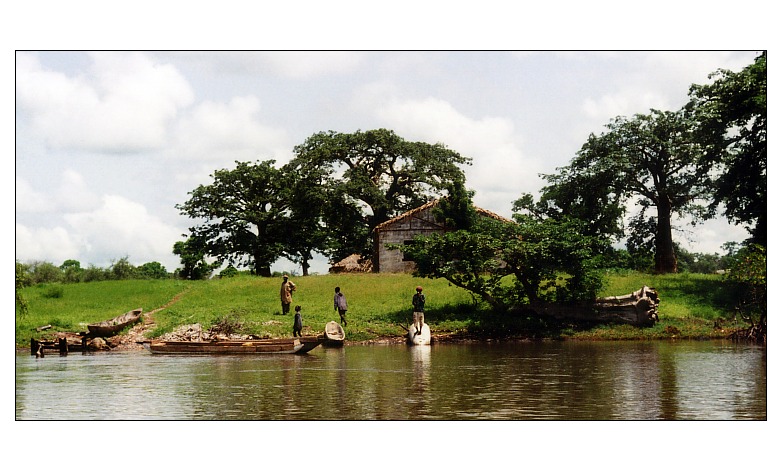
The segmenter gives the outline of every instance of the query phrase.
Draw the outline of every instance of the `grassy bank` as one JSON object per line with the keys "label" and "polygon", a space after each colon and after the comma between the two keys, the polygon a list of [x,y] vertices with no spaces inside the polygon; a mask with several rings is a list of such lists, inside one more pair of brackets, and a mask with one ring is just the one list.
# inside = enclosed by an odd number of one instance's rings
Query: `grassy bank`
{"label": "grassy bank", "polygon": [[[293,304],[302,306],[305,333],[319,333],[329,320],[340,320],[333,308],[334,287],[339,285],[349,302],[347,336],[348,341],[363,341],[389,336],[400,337],[411,320],[411,298],[417,285],[423,286],[427,299],[426,320],[436,336],[485,338],[516,337],[595,339],[639,339],[724,337],[732,326],[732,299],[719,276],[682,274],[654,276],[629,272],[609,276],[603,295],[620,295],[636,290],[645,284],[657,288],[661,298],[660,321],[656,326],[643,329],[626,326],[601,326],[593,327],[561,324],[492,313],[476,302],[468,292],[450,285],[447,281],[422,279],[402,274],[359,274],[329,275],[291,278],[298,285]],[[29,313],[23,318],[16,316],[16,342],[18,346],[29,345],[30,337],[41,338],[48,332],[65,331],[77,332],[86,330],[87,324],[107,319],[139,307],[146,312],[169,305],[155,314],[156,327],[150,332],[150,336],[159,336],[181,325],[199,323],[205,328],[226,318],[242,324],[242,332],[275,337],[291,336],[292,315],[282,316],[278,293],[281,279],[241,276],[206,281],[150,280],[109,281],[75,284],[36,285],[22,290],[29,303]],[[37,332],[35,327],[51,325],[50,331]]]}

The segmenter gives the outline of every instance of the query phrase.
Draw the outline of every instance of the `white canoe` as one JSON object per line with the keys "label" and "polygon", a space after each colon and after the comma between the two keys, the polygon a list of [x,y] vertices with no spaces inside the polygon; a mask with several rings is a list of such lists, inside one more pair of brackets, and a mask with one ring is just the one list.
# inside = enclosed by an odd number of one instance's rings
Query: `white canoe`
{"label": "white canoe", "polygon": [[430,345],[431,341],[431,333],[430,328],[428,324],[424,323],[421,329],[421,333],[416,335],[416,328],[412,325],[409,327],[407,340],[409,344],[416,345]]}

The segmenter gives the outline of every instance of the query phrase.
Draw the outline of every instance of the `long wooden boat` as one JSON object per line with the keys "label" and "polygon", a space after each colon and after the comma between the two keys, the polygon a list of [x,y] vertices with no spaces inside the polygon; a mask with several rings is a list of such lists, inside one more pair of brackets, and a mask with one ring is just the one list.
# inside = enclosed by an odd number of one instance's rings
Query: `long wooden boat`
{"label": "long wooden boat", "polygon": [[344,344],[345,336],[345,332],[341,325],[335,321],[331,321],[326,324],[324,334],[325,332],[325,337],[324,346],[341,346]]}
{"label": "long wooden boat", "polygon": [[324,336],[309,336],[280,339],[236,340],[192,341],[170,341],[156,340],[141,342],[143,346],[153,353],[158,354],[282,354],[304,354],[319,346],[324,340]]}
{"label": "long wooden boat", "polygon": [[408,332],[407,340],[408,344],[413,345],[431,345],[431,332],[430,328],[428,324],[424,323],[421,329],[421,333],[419,334],[416,333],[416,329],[414,325],[410,325]]}
{"label": "long wooden boat", "polygon": [[93,324],[88,324],[88,336],[93,337],[109,337],[116,334],[126,327],[136,323],[141,319],[142,309],[138,308],[112,319]]}

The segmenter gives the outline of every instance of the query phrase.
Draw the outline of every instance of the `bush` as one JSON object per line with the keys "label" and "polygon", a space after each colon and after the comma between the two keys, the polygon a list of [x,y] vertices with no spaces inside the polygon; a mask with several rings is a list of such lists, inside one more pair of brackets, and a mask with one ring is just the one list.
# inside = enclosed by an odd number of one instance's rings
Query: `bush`
{"label": "bush", "polygon": [[63,297],[64,293],[64,289],[62,285],[57,284],[50,286],[46,286],[42,295],[43,297],[53,299],[58,299]]}
{"label": "bush", "polygon": [[219,275],[222,279],[223,278],[233,277],[239,274],[239,272],[236,268],[232,266],[228,266],[228,267],[221,271]]}
{"label": "bush", "polygon": [[169,274],[163,265],[155,261],[146,263],[140,266],[136,269],[136,273],[138,277],[146,279],[164,279],[169,278]]}
{"label": "bush", "polygon": [[61,282],[63,278],[63,274],[60,268],[49,262],[34,262],[31,266],[32,275],[31,278],[33,284]]}

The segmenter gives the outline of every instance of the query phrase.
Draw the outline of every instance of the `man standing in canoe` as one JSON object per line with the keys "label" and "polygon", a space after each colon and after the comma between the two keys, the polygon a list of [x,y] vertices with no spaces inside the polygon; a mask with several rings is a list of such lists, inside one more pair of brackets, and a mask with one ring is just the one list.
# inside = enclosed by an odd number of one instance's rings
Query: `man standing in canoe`
{"label": "man standing in canoe", "polygon": [[417,285],[416,290],[416,294],[414,294],[412,299],[413,309],[413,318],[414,316],[413,324],[416,329],[416,335],[420,335],[424,322],[424,313],[425,297],[422,292],[422,287]]}
{"label": "man standing in canoe", "polygon": [[290,310],[290,306],[292,302],[292,297],[293,293],[296,289],[296,285],[292,282],[288,280],[288,275],[284,275],[282,284],[280,290],[280,294],[282,309],[282,314],[284,315],[288,314]]}

